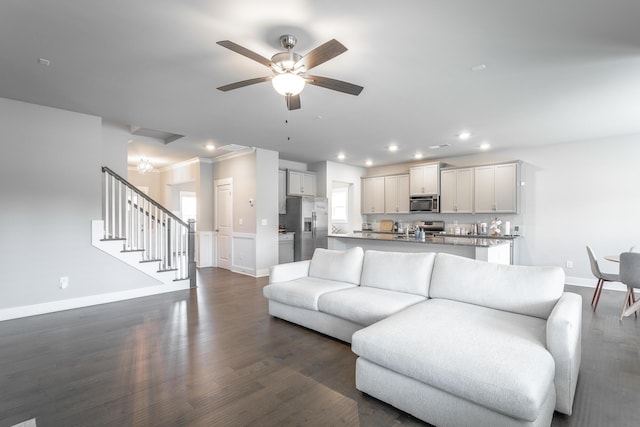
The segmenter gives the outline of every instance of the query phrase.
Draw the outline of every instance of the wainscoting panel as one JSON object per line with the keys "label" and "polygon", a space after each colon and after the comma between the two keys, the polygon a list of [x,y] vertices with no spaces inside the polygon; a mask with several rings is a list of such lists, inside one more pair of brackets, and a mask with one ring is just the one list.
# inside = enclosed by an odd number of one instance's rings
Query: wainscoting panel
{"label": "wainscoting panel", "polygon": [[196,235],[196,260],[198,268],[209,267],[216,267],[216,261],[214,239],[214,231],[199,231]]}
{"label": "wainscoting panel", "polygon": [[232,248],[233,246],[232,271],[235,272],[256,276],[256,235],[249,233],[233,233],[232,237],[233,241]]}

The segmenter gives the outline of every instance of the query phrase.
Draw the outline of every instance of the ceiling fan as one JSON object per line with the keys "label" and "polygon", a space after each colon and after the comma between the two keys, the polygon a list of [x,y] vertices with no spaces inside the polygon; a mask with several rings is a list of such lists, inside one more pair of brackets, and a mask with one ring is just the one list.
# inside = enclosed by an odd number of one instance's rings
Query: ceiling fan
{"label": "ceiling fan", "polygon": [[289,111],[301,108],[300,94],[306,83],[317,86],[357,96],[362,91],[364,87],[343,81],[324,77],[305,74],[309,70],[345,52],[347,48],[335,39],[329,41],[317,47],[304,56],[292,51],[298,40],[292,35],[282,35],[279,40],[282,47],[287,51],[277,53],[268,59],[246,48],[228,40],[216,42],[220,45],[270,68],[275,75],[250,79],[229,84],[216,88],[222,91],[227,91],[263,82],[270,81],[277,92],[285,96],[286,104]]}

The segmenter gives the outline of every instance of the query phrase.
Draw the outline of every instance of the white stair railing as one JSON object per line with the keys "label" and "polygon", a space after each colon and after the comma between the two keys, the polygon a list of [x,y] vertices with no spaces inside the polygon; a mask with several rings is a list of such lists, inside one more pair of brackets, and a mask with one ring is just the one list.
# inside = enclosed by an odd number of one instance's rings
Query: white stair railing
{"label": "white stair railing", "polygon": [[103,200],[104,240],[123,240],[123,252],[139,251],[142,257],[141,262],[159,262],[159,271],[175,271],[175,280],[189,279],[191,286],[195,288],[195,221],[185,222],[152,199],[107,167],[102,167],[103,175]]}

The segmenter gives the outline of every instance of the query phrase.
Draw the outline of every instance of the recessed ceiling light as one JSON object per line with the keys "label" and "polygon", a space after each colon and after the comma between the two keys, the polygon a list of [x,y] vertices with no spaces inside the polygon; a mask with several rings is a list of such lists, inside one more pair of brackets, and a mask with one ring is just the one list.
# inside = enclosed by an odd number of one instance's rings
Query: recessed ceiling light
{"label": "recessed ceiling light", "polygon": [[471,68],[472,71],[482,71],[486,69],[487,68],[486,64],[478,64],[472,67]]}
{"label": "recessed ceiling light", "polygon": [[50,66],[50,60],[43,58],[39,58],[38,61],[39,64],[45,66]]}
{"label": "recessed ceiling light", "polygon": [[450,144],[440,144],[438,145],[434,145],[427,147],[430,149],[438,149],[450,146]]}
{"label": "recessed ceiling light", "polygon": [[392,152],[396,152],[398,150],[398,146],[395,144],[391,144],[388,148],[389,151]]}
{"label": "recessed ceiling light", "polygon": [[482,150],[488,150],[490,148],[490,144],[488,142],[484,142],[478,146]]}
{"label": "recessed ceiling light", "polygon": [[368,161],[367,159],[365,163],[366,165],[367,166],[372,166],[373,163],[372,160],[368,159]]}
{"label": "recessed ceiling light", "polygon": [[467,131],[463,131],[458,134],[458,139],[463,140],[463,141],[467,140],[471,137],[471,133]]}
{"label": "recessed ceiling light", "polygon": [[340,160],[344,160],[346,157],[347,156],[343,153],[339,153],[337,157]]}
{"label": "recessed ceiling light", "polygon": [[415,159],[418,160],[422,159],[423,158],[423,154],[421,153],[416,153],[414,156]]}
{"label": "recessed ceiling light", "polygon": [[209,143],[204,147],[208,150],[211,151],[215,150],[215,145],[211,143]]}

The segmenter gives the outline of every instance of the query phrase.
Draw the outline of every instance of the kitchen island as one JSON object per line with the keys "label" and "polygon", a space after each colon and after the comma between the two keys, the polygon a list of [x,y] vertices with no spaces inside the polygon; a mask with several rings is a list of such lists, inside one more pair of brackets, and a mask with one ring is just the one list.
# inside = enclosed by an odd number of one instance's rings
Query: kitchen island
{"label": "kitchen island", "polygon": [[423,240],[416,240],[413,236],[407,237],[399,234],[370,232],[357,232],[347,234],[332,234],[328,236],[328,245],[329,249],[343,250],[358,246],[366,250],[371,250],[401,252],[439,252],[452,254],[474,259],[503,264],[513,264],[513,237],[498,238],[476,235],[471,236],[453,235],[440,235],[428,236]]}

